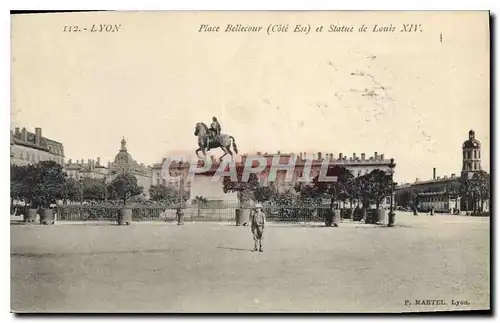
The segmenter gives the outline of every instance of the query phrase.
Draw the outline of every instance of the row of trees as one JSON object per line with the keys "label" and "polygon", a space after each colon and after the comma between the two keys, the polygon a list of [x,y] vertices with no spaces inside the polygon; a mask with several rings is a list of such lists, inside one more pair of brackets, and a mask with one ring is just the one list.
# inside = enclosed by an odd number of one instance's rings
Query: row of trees
{"label": "row of trees", "polygon": [[123,202],[125,204],[130,198],[141,195],[144,189],[138,185],[136,177],[127,173],[119,174],[108,185],[104,180],[100,179],[85,178],[78,180],[67,177],[60,165],[53,161],[43,161],[36,164],[32,164],[24,166],[11,165],[11,203],[15,200],[21,201],[33,208],[47,208],[58,201],[63,201],[63,203],[73,202],[115,200]]}
{"label": "row of trees", "polygon": [[299,183],[295,185],[294,190],[280,193],[276,186],[269,186],[263,187],[259,185],[259,180],[255,174],[251,174],[248,182],[241,181],[243,171],[243,167],[237,167],[237,173],[238,181],[232,181],[230,177],[225,177],[223,181],[223,186],[224,192],[237,192],[240,203],[244,205],[252,200],[261,201],[267,201],[279,205],[298,205],[302,206],[315,205],[319,204],[327,198],[332,205],[340,201],[358,205],[366,208],[370,205],[375,204],[378,208],[384,199],[390,195],[391,185],[396,185],[392,180],[391,175],[381,170],[376,169],[369,173],[362,176],[356,177],[346,168],[339,166],[330,166],[327,171],[327,176],[337,176],[337,182],[326,182],[320,181],[319,176],[316,176],[311,183]]}

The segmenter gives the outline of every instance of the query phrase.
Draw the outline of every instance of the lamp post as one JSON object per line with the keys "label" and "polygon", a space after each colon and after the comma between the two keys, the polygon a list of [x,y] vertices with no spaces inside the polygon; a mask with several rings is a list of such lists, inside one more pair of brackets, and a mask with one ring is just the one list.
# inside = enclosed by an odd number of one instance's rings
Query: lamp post
{"label": "lamp post", "polygon": [[178,225],[182,225],[184,224],[184,220],[183,199],[183,187],[184,183],[183,179],[183,175],[181,171],[175,173],[175,175],[179,176],[179,180],[178,184],[179,188],[179,205],[176,212],[177,214],[177,223]]}
{"label": "lamp post", "polygon": [[388,222],[388,226],[391,227],[394,225],[395,219],[395,214],[393,208],[394,200],[393,202],[394,188],[394,184],[393,180],[395,164],[394,162],[394,158],[391,158],[390,161],[389,167],[390,171],[391,181],[390,186],[391,184],[390,195],[390,209]]}
{"label": "lamp post", "polygon": [[80,204],[83,204],[83,178],[81,178],[79,179],[80,197]]}

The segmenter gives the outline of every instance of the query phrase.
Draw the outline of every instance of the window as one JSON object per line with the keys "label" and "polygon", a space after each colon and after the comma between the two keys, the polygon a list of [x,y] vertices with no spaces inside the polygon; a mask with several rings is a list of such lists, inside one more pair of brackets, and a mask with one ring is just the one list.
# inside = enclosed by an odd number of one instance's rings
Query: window
{"label": "window", "polygon": [[470,159],[473,157],[471,156],[471,154],[472,156],[471,151],[467,151],[467,158]]}
{"label": "window", "polygon": [[157,185],[161,184],[160,183],[160,179],[158,177],[157,179]]}
{"label": "window", "polygon": [[478,151],[474,150],[474,159],[478,158],[477,157],[477,152]]}

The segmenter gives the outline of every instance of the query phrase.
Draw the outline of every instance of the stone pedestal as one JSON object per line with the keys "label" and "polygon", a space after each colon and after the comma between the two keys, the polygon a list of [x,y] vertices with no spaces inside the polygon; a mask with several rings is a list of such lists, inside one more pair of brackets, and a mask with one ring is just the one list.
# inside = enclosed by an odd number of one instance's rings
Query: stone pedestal
{"label": "stone pedestal", "polygon": [[243,225],[248,225],[249,223],[251,209],[249,208],[239,208],[241,209],[237,209],[236,220],[236,225],[238,226]]}
{"label": "stone pedestal", "polygon": [[36,220],[38,209],[28,208],[27,207],[24,213],[23,218],[23,219],[25,223],[34,223]]}
{"label": "stone pedestal", "polygon": [[123,208],[122,210],[121,208],[118,218],[118,225],[124,225],[122,224],[130,225],[132,221],[132,209],[128,208]]}
{"label": "stone pedestal", "polygon": [[332,223],[334,227],[338,227],[341,221],[341,211],[337,209],[335,210],[333,210],[333,221]]}
{"label": "stone pedestal", "polygon": [[378,209],[377,209],[375,213],[376,215],[375,222],[378,224],[385,224],[386,218],[386,214],[384,209],[380,208]]}
{"label": "stone pedestal", "polygon": [[54,219],[54,215],[51,209],[42,208],[40,211],[40,224],[45,225],[52,225],[55,223]]}

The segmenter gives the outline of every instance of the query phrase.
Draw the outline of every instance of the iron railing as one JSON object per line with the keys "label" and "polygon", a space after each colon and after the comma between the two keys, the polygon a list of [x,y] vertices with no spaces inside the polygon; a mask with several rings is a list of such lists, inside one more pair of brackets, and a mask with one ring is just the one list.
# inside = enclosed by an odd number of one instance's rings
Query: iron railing
{"label": "iron railing", "polygon": [[[116,221],[123,206],[115,205],[111,206],[91,205],[84,205],[58,205],[55,211],[58,221]],[[328,206],[305,207],[293,206],[266,206],[264,209],[267,221],[272,222],[290,223],[313,222],[324,222],[326,217]],[[236,217],[238,213],[248,211],[250,208],[233,205],[226,205],[218,207],[196,206],[188,206],[183,208],[184,214],[184,221],[213,222],[236,222]],[[172,206],[150,205],[143,206],[139,205],[136,206],[128,206],[132,211],[132,221],[177,221],[176,215],[177,207]]]}

